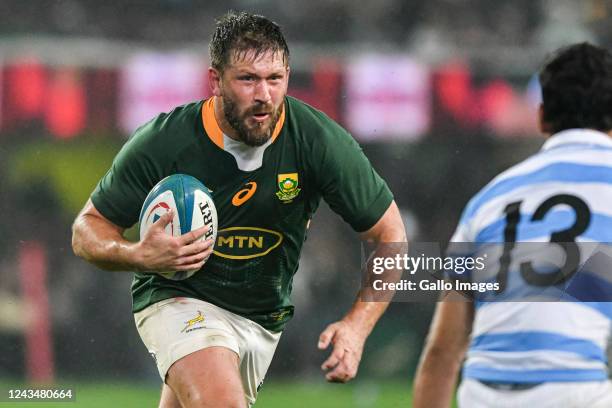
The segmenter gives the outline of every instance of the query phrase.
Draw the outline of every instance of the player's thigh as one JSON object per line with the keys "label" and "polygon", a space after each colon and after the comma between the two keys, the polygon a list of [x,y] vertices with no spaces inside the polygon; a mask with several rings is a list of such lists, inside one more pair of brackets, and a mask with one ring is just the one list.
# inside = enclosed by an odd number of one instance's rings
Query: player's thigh
{"label": "player's thigh", "polygon": [[159,408],[182,408],[182,407],[174,392],[167,384],[163,384],[160,397]]}
{"label": "player's thigh", "polygon": [[217,309],[208,303],[191,299],[181,298],[173,298],[158,302],[135,314],[135,320],[138,331],[143,342],[155,360],[162,382],[165,382],[168,370],[176,361],[196,351],[210,347],[225,347],[239,354],[239,347],[236,334],[220,314]]}
{"label": "player's thigh", "polygon": [[176,361],[170,368],[167,374],[166,382],[173,391],[184,408],[199,407],[246,408],[246,401],[239,370],[239,362],[238,355],[233,351],[224,347],[209,347],[190,354]]}
{"label": "player's thigh", "polygon": [[253,321],[237,315],[204,301],[188,298],[175,298],[161,301],[135,314],[136,327],[145,345],[156,362],[161,379],[166,383],[168,370],[174,363],[196,351],[212,347],[224,347],[233,351],[239,356],[239,370],[246,399],[250,404],[254,404],[259,387],[262,383],[279,340],[282,333],[267,330]]}

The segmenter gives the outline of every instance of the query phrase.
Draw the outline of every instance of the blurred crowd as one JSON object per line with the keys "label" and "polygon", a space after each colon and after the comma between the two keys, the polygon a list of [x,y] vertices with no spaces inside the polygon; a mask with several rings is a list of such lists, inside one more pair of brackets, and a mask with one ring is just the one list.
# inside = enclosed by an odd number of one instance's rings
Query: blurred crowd
{"label": "blurred crowd", "polygon": [[10,36],[22,34],[33,35],[38,34],[111,38],[169,44],[184,41],[192,42],[207,38],[213,32],[213,19],[229,9],[254,11],[271,17],[282,24],[290,40],[317,45],[379,43],[401,46],[426,47],[436,44],[440,46],[469,49],[476,47],[548,45],[565,41],[570,37],[592,37],[601,36],[609,41],[610,35],[607,29],[612,19],[612,0],[590,0],[578,2],[570,0],[514,0],[509,2],[493,3],[487,0],[384,0],[376,1],[332,0],[290,1],[262,0],[161,0],[148,2],[135,0],[109,1],[101,2],[94,0],[38,0],[35,7],[18,0],[5,0],[0,3],[0,34]]}

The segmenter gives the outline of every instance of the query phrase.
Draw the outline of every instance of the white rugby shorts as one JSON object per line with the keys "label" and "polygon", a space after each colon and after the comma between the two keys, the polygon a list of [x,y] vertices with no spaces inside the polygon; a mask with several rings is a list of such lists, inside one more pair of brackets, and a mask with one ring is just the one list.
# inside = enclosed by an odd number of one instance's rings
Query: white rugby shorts
{"label": "white rugby shorts", "polygon": [[225,347],[235,352],[239,357],[240,371],[246,399],[250,404],[254,404],[260,384],[262,383],[270,364],[280,337],[282,333],[267,330],[257,323],[202,300],[181,297],[163,300],[147,307],[134,315],[137,329],[143,342],[156,363],[161,379],[165,382],[166,375],[171,365],[183,357],[202,349],[215,346]]}
{"label": "white rugby shorts", "polygon": [[612,408],[612,383],[608,381],[576,382],[549,382],[524,390],[498,390],[483,384],[475,379],[467,378],[462,381],[458,391],[458,408],[523,408],[527,407],[548,408]]}

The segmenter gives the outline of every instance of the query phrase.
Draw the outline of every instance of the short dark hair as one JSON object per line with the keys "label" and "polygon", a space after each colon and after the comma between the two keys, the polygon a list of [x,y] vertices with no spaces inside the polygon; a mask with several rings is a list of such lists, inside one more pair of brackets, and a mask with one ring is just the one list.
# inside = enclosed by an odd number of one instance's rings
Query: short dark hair
{"label": "short dark hair", "polygon": [[212,67],[222,72],[229,62],[232,55],[239,55],[255,49],[255,58],[267,52],[282,52],[286,64],[289,60],[289,49],[279,26],[265,17],[244,12],[237,12],[231,11],[217,19],[216,28],[209,45],[209,53]]}
{"label": "short dark hair", "polygon": [[612,54],[605,49],[585,42],[568,46],[557,51],[540,72],[539,79],[542,89],[543,111],[543,121],[550,126],[550,130],[554,133],[573,128],[588,128],[607,132],[612,129]]}

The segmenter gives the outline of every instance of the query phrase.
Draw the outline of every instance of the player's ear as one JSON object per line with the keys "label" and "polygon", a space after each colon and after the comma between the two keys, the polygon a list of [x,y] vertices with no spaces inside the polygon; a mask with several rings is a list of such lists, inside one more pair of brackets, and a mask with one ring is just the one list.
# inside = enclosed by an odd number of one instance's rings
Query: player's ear
{"label": "player's ear", "polygon": [[218,97],[222,96],[221,88],[221,84],[222,76],[221,72],[214,68],[209,66],[208,73],[208,80],[211,91],[213,95]]}
{"label": "player's ear", "polygon": [[552,134],[550,125],[549,123],[545,121],[544,114],[544,106],[542,103],[539,105],[538,114],[538,124],[540,132],[546,135],[550,135]]}

